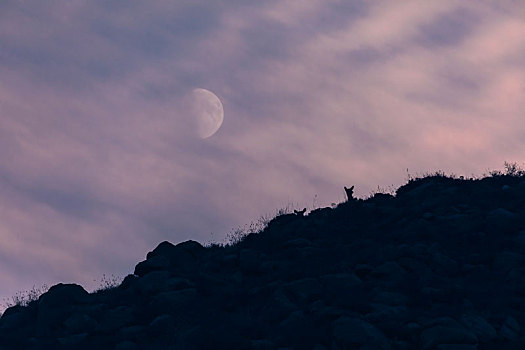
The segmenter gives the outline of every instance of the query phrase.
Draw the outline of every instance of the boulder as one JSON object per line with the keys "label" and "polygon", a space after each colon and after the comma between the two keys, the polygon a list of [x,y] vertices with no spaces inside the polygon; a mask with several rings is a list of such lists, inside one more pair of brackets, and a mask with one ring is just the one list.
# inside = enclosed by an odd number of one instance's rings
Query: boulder
{"label": "boulder", "polygon": [[471,331],[467,330],[462,327],[452,327],[437,325],[426,329],[422,331],[421,336],[421,341],[422,349],[432,349],[437,346],[443,344],[478,344],[478,338]]}
{"label": "boulder", "polygon": [[88,315],[83,313],[75,313],[70,316],[64,321],[64,325],[67,330],[72,333],[79,333],[93,330],[97,325],[97,321],[92,318]]}
{"label": "boulder", "polygon": [[143,276],[149,272],[161,270],[170,271],[182,270],[189,271],[193,271],[196,267],[206,249],[199,243],[191,240],[190,240],[174,245],[168,242],[162,242],[152,251],[147,254],[147,259],[136,266],[135,268],[134,275]]}
{"label": "boulder", "polygon": [[362,281],[356,274],[352,273],[335,273],[323,275],[319,278],[321,282],[326,288],[331,289],[341,289],[350,290],[355,287],[362,285]]}
{"label": "boulder", "polygon": [[158,256],[146,260],[141,262],[135,266],[134,274],[141,277],[151,272],[158,271],[167,271],[171,268],[171,264],[169,258],[165,256]]}
{"label": "boulder", "polygon": [[61,284],[61,283],[51,287],[48,291],[41,296],[38,301],[37,307],[36,334],[40,336],[48,336],[52,334],[61,327],[62,323],[70,314],[72,305],[88,303],[91,299],[89,294],[81,286],[74,284]]}
{"label": "boulder", "polygon": [[284,344],[293,345],[293,348],[301,348],[303,349],[308,348],[320,338],[316,331],[317,326],[310,317],[307,317],[302,311],[298,310],[291,313],[283,320],[278,325],[275,337],[277,343]]}
{"label": "boulder", "polygon": [[58,306],[75,304],[86,303],[90,301],[90,296],[87,292],[82,286],[75,284],[64,284],[60,283],[53,286],[45,293],[39,298],[38,306],[39,308],[44,307]]}
{"label": "boulder", "polygon": [[22,312],[26,310],[20,305],[15,305],[5,310],[0,320],[0,332],[12,333],[20,331],[23,328],[30,326],[33,320],[33,314],[26,312]]}
{"label": "boulder", "polygon": [[397,305],[395,306],[376,303],[373,303],[370,305],[373,311],[368,313],[364,316],[367,321],[375,324],[379,323],[392,322],[399,322],[405,320],[409,315],[407,307],[403,305]]}
{"label": "boulder", "polygon": [[170,334],[172,333],[175,326],[176,321],[174,316],[168,314],[164,314],[156,317],[151,322],[148,327],[148,332],[152,338]]}
{"label": "boulder", "polygon": [[140,349],[138,345],[132,341],[126,340],[119,343],[115,346],[115,350],[136,350]]}
{"label": "boulder", "polygon": [[98,332],[105,333],[114,332],[118,330],[127,325],[131,324],[134,320],[134,312],[132,308],[127,306],[121,306],[114,309],[109,310],[104,314],[100,320],[98,325],[95,330]]}
{"label": "boulder", "polygon": [[239,253],[239,266],[242,272],[246,274],[257,274],[261,269],[260,259],[259,257],[260,253],[251,249],[241,249]]}
{"label": "boulder", "polygon": [[388,261],[378,266],[371,271],[370,275],[377,279],[382,279],[386,281],[401,281],[406,275],[407,271],[403,268],[395,261]]}
{"label": "boulder", "polygon": [[251,344],[251,349],[256,350],[276,350],[278,349],[276,345],[271,341],[267,339],[258,339],[256,340],[252,340],[250,346]]}
{"label": "boulder", "polygon": [[514,317],[510,316],[508,316],[505,320],[500,329],[498,333],[503,338],[513,341],[517,341],[519,338],[520,330],[521,328],[519,324]]}
{"label": "boulder", "polygon": [[490,211],[487,215],[485,221],[486,228],[490,231],[495,231],[507,234],[515,232],[517,233],[522,227],[520,227],[520,216],[506,209],[502,208],[497,208]]}
{"label": "boulder", "polygon": [[164,271],[154,271],[150,272],[143,276],[139,278],[135,284],[135,288],[140,294],[147,295],[153,294],[161,291],[168,290],[167,281],[170,275],[168,271]]}
{"label": "boulder", "polygon": [[436,347],[436,350],[478,350],[478,345],[474,344],[441,344]]}
{"label": "boulder", "polygon": [[347,317],[342,317],[332,322],[332,332],[334,340],[339,347],[345,349],[357,349],[362,348],[365,346],[373,347],[376,349],[392,349],[386,336],[374,326],[366,321],[360,319]]}
{"label": "boulder", "polygon": [[312,278],[305,278],[303,279],[295,280],[290,282],[283,285],[283,288],[286,294],[294,304],[302,304],[313,301],[321,297],[322,293],[322,287],[318,279]]}
{"label": "boulder", "polygon": [[184,289],[173,291],[162,292],[154,296],[148,306],[149,311],[154,315],[160,315],[165,313],[174,314],[181,312],[184,308],[185,310],[193,308],[193,303],[198,295],[196,288],[188,288]]}
{"label": "boulder", "polygon": [[79,334],[73,334],[62,337],[57,338],[59,344],[65,348],[71,348],[80,345],[85,342],[88,336],[88,333],[81,333]]}
{"label": "boulder", "polygon": [[467,329],[475,334],[481,342],[487,342],[492,340],[497,337],[497,333],[495,328],[488,322],[482,317],[477,315],[466,315],[461,316],[461,322]]}

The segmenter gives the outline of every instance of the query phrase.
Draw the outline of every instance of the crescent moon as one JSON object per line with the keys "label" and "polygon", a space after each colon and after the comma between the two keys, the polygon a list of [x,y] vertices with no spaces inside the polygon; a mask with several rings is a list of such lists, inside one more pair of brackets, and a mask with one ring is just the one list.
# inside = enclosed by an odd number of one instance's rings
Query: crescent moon
{"label": "crescent moon", "polygon": [[200,138],[203,139],[208,138],[215,134],[221,126],[223,122],[224,116],[223,106],[220,100],[215,94],[208,90],[200,88],[192,90],[192,113],[196,123],[197,132]]}

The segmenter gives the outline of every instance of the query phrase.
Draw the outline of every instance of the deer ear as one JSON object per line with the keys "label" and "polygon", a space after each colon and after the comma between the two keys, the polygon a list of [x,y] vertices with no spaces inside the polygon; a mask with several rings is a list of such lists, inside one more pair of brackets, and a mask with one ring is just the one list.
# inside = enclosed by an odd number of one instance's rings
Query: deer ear
{"label": "deer ear", "polygon": [[352,190],[354,189],[354,186],[353,186],[349,189]]}

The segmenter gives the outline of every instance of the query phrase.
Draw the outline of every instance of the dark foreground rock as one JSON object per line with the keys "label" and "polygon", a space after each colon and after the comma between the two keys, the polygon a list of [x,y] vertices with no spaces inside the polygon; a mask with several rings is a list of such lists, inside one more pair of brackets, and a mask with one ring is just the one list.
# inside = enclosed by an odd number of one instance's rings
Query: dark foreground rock
{"label": "dark foreground rock", "polygon": [[381,194],[367,200],[351,200],[336,207],[315,210],[306,215],[284,215],[273,219],[262,233],[249,235],[236,245],[203,247],[197,242],[189,241],[174,245],[165,241],[151,252],[118,287],[90,294],[76,284],[58,284],[26,307],[18,306],[7,309],[0,319],[0,349],[113,349],[126,350],[149,349],[411,349],[442,350],[525,349],[525,178],[516,176],[498,176],[476,180],[461,180],[436,176],[412,181],[398,189],[396,196]]}

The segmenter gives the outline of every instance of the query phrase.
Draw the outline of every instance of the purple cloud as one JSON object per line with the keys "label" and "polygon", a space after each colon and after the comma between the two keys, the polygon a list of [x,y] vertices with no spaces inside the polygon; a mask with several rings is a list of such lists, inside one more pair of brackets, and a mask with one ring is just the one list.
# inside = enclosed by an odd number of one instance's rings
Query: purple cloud
{"label": "purple cloud", "polygon": [[[92,1],[9,1],[0,4],[0,219],[2,282],[0,294],[7,297],[38,283],[75,282],[94,289],[93,280],[107,274],[125,275],[161,240],[176,242],[189,239],[208,242],[211,231],[220,242],[230,230],[293,202],[311,208],[315,195],[320,206],[344,200],[343,185],[355,185],[356,196],[365,196],[378,186],[402,185],[408,167],[412,173],[440,170],[469,175],[501,167],[504,161],[519,161],[525,149],[523,139],[525,25],[519,5],[511,3],[445,1],[428,3],[310,1],[220,2],[191,1],[121,2]],[[210,89],[222,100],[225,112],[224,124],[214,136],[203,141],[192,137],[187,112],[187,95],[195,87]]]}

